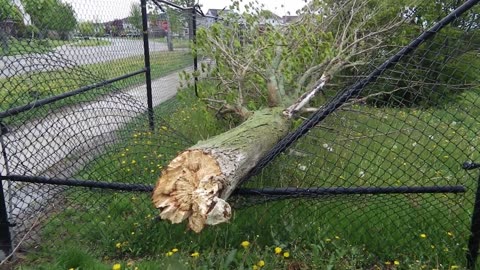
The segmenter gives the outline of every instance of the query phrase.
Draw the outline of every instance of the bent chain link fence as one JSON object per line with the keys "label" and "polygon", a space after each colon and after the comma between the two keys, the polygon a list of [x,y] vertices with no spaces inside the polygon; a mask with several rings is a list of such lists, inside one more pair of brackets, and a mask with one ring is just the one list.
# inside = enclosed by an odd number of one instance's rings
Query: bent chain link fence
{"label": "bent chain link fence", "polygon": [[[369,67],[353,77],[346,75],[337,84],[339,91],[326,93],[325,103],[272,150],[251,173],[231,201],[235,209],[235,216],[229,224],[211,227],[199,235],[186,231],[182,225],[171,225],[156,219],[157,212],[150,203],[150,192],[163,167],[181,150],[212,134],[199,134],[196,127],[207,124],[185,116],[187,111],[202,114],[201,106],[184,107],[175,90],[182,86],[195,92],[194,86],[183,85],[176,74],[183,69],[192,70],[196,64],[189,49],[196,27],[207,27],[217,19],[203,14],[199,8],[191,9],[161,1],[141,1],[120,8],[126,11],[123,17],[111,17],[111,9],[121,4],[106,0],[81,2],[77,7],[58,0],[39,11],[34,10],[29,1],[16,1],[1,10],[0,33],[2,52],[0,81],[1,133],[1,172],[5,214],[1,219],[2,250],[49,258],[56,255],[55,250],[81,247],[103,259],[152,257],[162,255],[173,246],[193,251],[210,246],[234,246],[247,238],[266,245],[278,245],[288,248],[329,250],[346,244],[360,248],[372,263],[361,268],[387,267],[406,258],[413,258],[430,266],[467,265],[466,257],[479,171],[475,162],[479,162],[478,133],[480,129],[479,112],[480,36],[476,0],[449,6],[427,31],[407,34],[410,44],[372,61]],[[180,97],[193,100],[190,104],[195,104],[195,94]],[[412,260],[410,268],[422,268]],[[297,260],[315,261],[306,256]],[[12,242],[5,241],[8,232]]]}

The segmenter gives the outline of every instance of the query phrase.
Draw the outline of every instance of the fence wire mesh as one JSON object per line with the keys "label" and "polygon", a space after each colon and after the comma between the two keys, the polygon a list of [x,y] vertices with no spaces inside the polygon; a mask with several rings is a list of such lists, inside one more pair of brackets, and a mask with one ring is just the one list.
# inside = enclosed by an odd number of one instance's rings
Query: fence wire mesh
{"label": "fence wire mesh", "polygon": [[[209,63],[221,67],[222,59],[209,60],[207,52],[193,51],[206,58],[198,63],[206,74],[201,76],[197,97],[190,79],[193,70],[192,43],[195,30],[216,31],[215,24],[227,25],[231,21],[202,16],[199,8],[194,22],[191,9],[182,10],[163,1],[146,1],[147,20],[142,22],[142,6],[140,0],[128,5],[109,0],[72,2],[53,0],[38,8],[37,2],[0,0],[0,36],[2,51],[0,64],[1,170],[5,209],[16,260],[3,264],[21,269],[102,269],[121,260],[125,269],[187,269],[196,267],[238,269],[255,265],[269,269],[323,269],[329,267],[340,269],[447,269],[464,268],[479,171],[461,169],[465,161],[479,162],[478,140],[480,105],[480,45],[478,5],[462,14],[382,74],[308,130],[298,120],[293,123],[287,148],[282,141],[265,157],[260,165],[229,200],[235,211],[230,223],[209,227],[199,235],[186,230],[185,226],[161,221],[151,201],[151,191],[162,170],[180,151],[236,125],[237,121],[210,112],[204,101],[212,87],[221,91],[221,83],[209,76],[217,71],[204,68]],[[390,39],[402,42],[377,50],[365,67],[340,73],[310,104],[318,110],[310,119],[342,97],[342,91],[366,78],[392,55],[461,5],[458,1],[437,1],[431,18],[425,10],[432,7],[424,2],[403,12],[403,16],[417,19],[403,23]],[[150,114],[145,74],[145,55],[150,62],[152,119]],[[244,47],[254,43],[242,27],[236,37]],[[232,13],[221,9],[209,11],[206,15],[229,17]],[[149,51],[144,50],[144,27],[143,22],[147,25]],[[245,240],[251,241],[251,251],[238,246]],[[192,7],[196,2],[186,1],[182,7]],[[113,17],[112,7],[123,11]],[[266,29],[256,31],[259,40]],[[346,6],[357,1],[342,1]],[[283,249],[277,255],[274,247]]]}

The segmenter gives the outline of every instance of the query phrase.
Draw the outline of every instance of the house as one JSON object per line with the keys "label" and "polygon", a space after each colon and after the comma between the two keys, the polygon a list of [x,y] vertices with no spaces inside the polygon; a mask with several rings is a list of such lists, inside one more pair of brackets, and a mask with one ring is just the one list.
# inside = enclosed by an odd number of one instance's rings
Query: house
{"label": "house", "polygon": [[283,24],[287,24],[292,23],[298,20],[299,18],[299,16],[283,16],[282,18],[282,22]]}
{"label": "house", "polygon": [[221,17],[232,13],[232,11],[224,9],[210,9],[205,13],[206,17],[202,17],[199,21],[200,16],[197,16],[197,26],[201,27],[205,27],[207,28],[214,24],[216,22],[221,19]]}

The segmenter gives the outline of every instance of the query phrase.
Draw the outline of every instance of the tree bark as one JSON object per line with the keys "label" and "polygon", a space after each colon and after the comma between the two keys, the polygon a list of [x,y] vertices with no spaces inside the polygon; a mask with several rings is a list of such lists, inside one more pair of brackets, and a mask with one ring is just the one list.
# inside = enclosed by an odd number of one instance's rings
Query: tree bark
{"label": "tree bark", "polygon": [[276,107],[257,111],[247,120],[237,127],[219,135],[200,142],[179,154],[163,171],[155,187],[152,198],[155,207],[161,211],[160,218],[169,220],[173,223],[180,223],[188,218],[188,227],[198,233],[207,225],[214,225],[228,221],[231,216],[231,207],[226,201],[235,189],[239,182],[276,143],[287,134],[290,124],[290,119],[282,114],[283,108]]}

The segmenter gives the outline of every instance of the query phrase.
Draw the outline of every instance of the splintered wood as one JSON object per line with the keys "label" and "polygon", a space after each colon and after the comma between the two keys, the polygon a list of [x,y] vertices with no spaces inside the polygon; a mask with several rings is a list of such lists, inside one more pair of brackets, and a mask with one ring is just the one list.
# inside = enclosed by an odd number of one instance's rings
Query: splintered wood
{"label": "splintered wood", "polygon": [[223,177],[219,166],[216,160],[209,155],[200,150],[187,150],[172,160],[157,183],[154,191],[153,198],[154,205],[161,210],[160,218],[169,220],[173,223],[180,223],[188,218],[189,220],[189,227],[196,232],[200,232],[203,228],[205,224],[213,225],[224,222],[230,218],[231,214],[230,206],[223,200],[217,197],[223,188]]}

